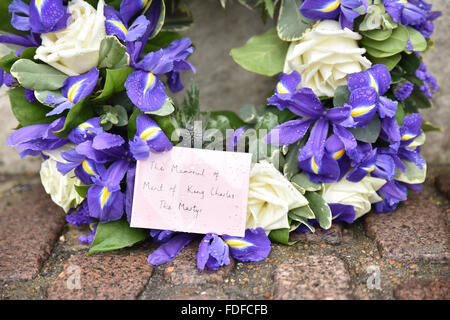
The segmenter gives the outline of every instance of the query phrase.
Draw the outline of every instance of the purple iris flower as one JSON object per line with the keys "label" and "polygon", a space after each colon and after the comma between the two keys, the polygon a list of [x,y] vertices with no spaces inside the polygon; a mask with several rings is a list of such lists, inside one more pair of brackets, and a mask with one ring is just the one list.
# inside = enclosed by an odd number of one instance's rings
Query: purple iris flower
{"label": "purple iris flower", "polygon": [[418,193],[422,191],[422,184],[408,184],[398,181],[392,180],[389,181],[378,190],[378,194],[385,200],[375,203],[375,208],[378,213],[385,212],[391,212],[395,210],[400,202],[407,200],[408,188]]}
{"label": "purple iris flower", "polygon": [[339,21],[343,29],[346,28],[353,29],[353,22],[361,14],[354,9],[364,6],[364,12],[367,12],[368,5],[367,0],[305,0],[300,7],[300,10],[303,16],[313,21],[331,19],[337,19],[339,16]]}
{"label": "purple iris flower", "polygon": [[88,204],[86,200],[83,203],[76,213],[73,213],[66,215],[66,221],[71,224],[77,227],[79,227],[83,225],[92,223],[93,221],[89,214]]}
{"label": "purple iris flower", "polygon": [[178,232],[167,230],[162,230],[154,229],[150,230],[150,235],[155,243],[165,243],[171,239],[171,238],[177,234],[178,234]]}
{"label": "purple iris flower", "polygon": [[229,246],[230,254],[232,257],[239,261],[247,262],[248,261],[256,262],[264,260],[269,254],[271,250],[271,243],[265,232],[263,228],[258,228],[256,229],[247,229],[243,238],[239,237],[235,237],[226,235],[222,235],[222,237],[225,241],[225,243]]}
{"label": "purple iris flower", "polygon": [[20,0],[14,0],[9,6],[9,12],[12,14],[11,25],[18,30],[25,31],[31,30],[34,33],[44,33],[55,32],[59,30],[64,29],[67,25],[70,14],[68,13],[67,6],[63,6],[63,0],[31,0],[29,5]]}
{"label": "purple iris flower", "polygon": [[405,25],[420,25],[426,22],[427,16],[427,12],[418,5],[418,1],[404,0],[383,0],[386,10],[395,22]]}
{"label": "purple iris flower", "polygon": [[422,134],[422,116],[417,113],[406,116],[400,129],[401,139],[398,150],[398,156],[402,159],[415,163],[419,168],[423,168],[425,164],[425,160],[421,157],[420,152],[420,146],[414,147],[410,146],[413,141],[420,135]]}
{"label": "purple iris flower", "polygon": [[391,75],[385,65],[378,64],[371,67],[369,70],[357,73],[350,74],[348,78],[348,87],[351,93],[349,104],[351,105],[352,109],[351,114],[356,123],[356,127],[365,127],[372,119],[377,111],[381,119],[390,118],[394,117],[397,110],[398,102],[383,96],[390,89]]}
{"label": "purple iris flower", "polygon": [[434,76],[429,73],[425,64],[422,61],[418,69],[416,70],[415,75],[417,78],[423,81],[423,85],[419,86],[418,87],[420,91],[422,91],[431,101],[433,92],[439,89],[440,88]]}
{"label": "purple iris flower", "polygon": [[[313,182],[336,182],[342,174],[338,161],[344,152],[352,154],[357,145],[356,140],[347,128],[355,126],[351,114],[352,108],[348,106],[325,109],[319,99],[310,88],[303,88],[297,89],[301,80],[300,75],[295,71],[288,75],[282,74],[273,96],[268,100],[270,104],[277,106],[281,110],[287,108],[293,113],[307,119],[299,119],[288,121],[274,128],[267,136],[267,143],[282,145],[290,145],[303,138],[312,124],[313,126],[307,144],[300,150],[298,161],[299,165]],[[344,147],[339,150],[335,150],[336,145],[333,141],[329,142],[330,152],[326,152],[326,144],[330,125],[332,126],[336,138],[338,138]],[[280,141],[274,141],[277,136]]]}
{"label": "purple iris flower", "polygon": [[[135,41],[142,37],[147,30],[150,23],[145,16],[141,15],[130,25],[132,26],[127,27],[128,22],[125,22],[125,20],[130,20],[122,17],[123,8],[127,8],[122,3],[127,2],[132,3],[133,8],[139,8],[135,5],[141,6],[144,2],[140,0],[135,0],[131,1],[129,0],[122,2],[121,7],[121,13],[117,12],[113,7],[107,6],[105,8],[104,14],[106,19],[105,22],[106,33],[109,35],[114,35],[121,40],[126,42],[130,42]],[[143,9],[143,6],[136,11],[137,12]],[[131,13],[128,10],[127,13]]]}
{"label": "purple iris flower", "polygon": [[133,203],[134,191],[135,180],[136,170],[136,165],[134,162],[130,162],[126,177],[126,181],[125,202],[125,211],[127,218],[127,220],[130,224],[131,220],[131,216]]}
{"label": "purple iris flower", "polygon": [[410,3],[414,4],[417,7],[423,10],[426,14],[426,19],[422,23],[414,24],[413,27],[421,33],[426,39],[430,38],[434,30],[434,20],[441,16],[443,12],[437,11],[431,11],[432,9],[432,5],[422,0],[410,0]]}
{"label": "purple iris flower", "polygon": [[209,270],[218,270],[222,266],[230,264],[229,247],[222,238],[215,234],[208,233],[201,241],[198,249],[197,258],[197,266],[200,270],[204,270],[206,266]]}
{"label": "purple iris flower", "polygon": [[178,233],[169,238],[169,240],[165,242],[157,249],[151,254],[149,256],[147,261],[152,265],[160,265],[172,261],[178,254],[182,249],[195,239],[199,235],[191,233]]}
{"label": "purple iris flower", "polygon": [[95,162],[78,153],[75,149],[72,149],[61,153],[61,157],[69,163],[57,162],[57,168],[60,173],[64,175],[73,170],[76,176],[86,185],[91,185],[94,181],[95,178],[99,179],[106,171],[104,165]]}
{"label": "purple iris flower", "polygon": [[125,83],[128,96],[133,103],[143,111],[152,111],[160,109],[166,100],[166,94],[164,85],[157,75],[168,74],[168,85],[172,91],[178,91],[184,87],[179,76],[180,70],[189,70],[196,71],[194,66],[185,60],[193,51],[192,43],[187,37],[173,41],[167,48],[148,53],[141,61],[136,63],[132,61],[132,66],[138,70],[130,74]]}
{"label": "purple iris flower", "polygon": [[150,150],[158,152],[161,152],[172,149],[172,144],[165,134],[155,121],[151,119],[149,115],[143,114],[138,116],[136,121],[137,127],[137,131],[135,137],[129,143],[130,147],[130,151],[136,160],[144,160],[148,158],[150,153]]}
{"label": "purple iris flower", "polygon": [[407,99],[411,94],[414,88],[414,85],[410,82],[404,82],[394,93],[395,97],[400,101],[403,101]]}
{"label": "purple iris flower", "polygon": [[34,156],[40,155],[44,151],[57,149],[68,143],[68,140],[62,139],[56,136],[53,132],[62,129],[64,125],[65,119],[64,117],[56,120],[49,124],[40,124],[23,127],[13,132],[7,139],[6,144],[10,147],[15,146],[17,150],[21,151],[19,155],[23,158],[29,155]]}
{"label": "purple iris flower", "polygon": [[[356,214],[353,206],[336,203],[328,203],[332,214],[332,223],[345,222],[351,224],[355,221]],[[303,233],[312,231],[308,227],[302,224],[295,230],[299,233]],[[316,217],[315,219],[308,219],[308,224],[314,227],[320,226],[319,221]]]}
{"label": "purple iris flower", "polygon": [[50,112],[46,115],[49,116],[59,114],[65,110],[70,109],[77,103],[84,98],[90,95],[94,89],[97,84],[99,76],[99,72],[97,68],[93,67],[90,71],[86,73],[81,75],[68,77],[64,82],[61,91],[63,95],[58,97],[54,95],[49,94],[46,99],[46,103],[56,105],[56,107]]}
{"label": "purple iris flower", "polygon": [[129,165],[127,160],[121,160],[114,162],[100,178],[94,178],[95,184],[88,189],[87,198],[90,216],[98,219],[102,222],[105,222],[117,220],[121,218],[124,212],[124,194],[122,193],[120,184],[126,173]]}
{"label": "purple iris flower", "polygon": [[93,229],[91,233],[89,230],[87,235],[82,235],[78,237],[78,239],[81,243],[90,245],[93,243],[97,229],[97,225],[95,225],[94,224]]}

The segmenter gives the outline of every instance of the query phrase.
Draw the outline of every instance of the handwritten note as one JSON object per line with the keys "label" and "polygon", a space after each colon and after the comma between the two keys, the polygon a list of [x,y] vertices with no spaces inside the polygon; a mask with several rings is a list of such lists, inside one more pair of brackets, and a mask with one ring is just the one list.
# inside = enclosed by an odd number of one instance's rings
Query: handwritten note
{"label": "handwritten note", "polygon": [[251,154],[174,147],[171,151],[162,153],[152,153],[147,160],[137,162],[137,166],[131,223],[130,227],[179,231],[185,232],[226,234],[241,237],[245,236],[245,228],[251,160]]}

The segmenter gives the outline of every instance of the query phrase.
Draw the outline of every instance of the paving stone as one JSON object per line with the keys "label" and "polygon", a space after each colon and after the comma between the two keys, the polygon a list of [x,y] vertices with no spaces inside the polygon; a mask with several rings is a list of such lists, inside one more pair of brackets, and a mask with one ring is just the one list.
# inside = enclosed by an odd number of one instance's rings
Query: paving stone
{"label": "paving stone", "polygon": [[333,224],[329,230],[324,230],[317,227],[314,233],[310,232],[299,234],[295,232],[291,233],[291,240],[295,241],[296,240],[305,241],[316,244],[325,242],[325,243],[333,245],[339,245],[342,241],[342,224]]}
{"label": "paving stone", "polygon": [[335,299],[344,300],[351,299],[350,277],[342,260],[334,256],[312,255],[288,260],[274,270],[274,299],[289,300],[306,300],[319,299],[324,300]]}
{"label": "paving stone", "polygon": [[440,280],[413,280],[405,283],[397,287],[394,291],[394,298],[401,300],[450,300],[450,281]]}
{"label": "paving stone", "polygon": [[438,189],[447,196],[448,199],[450,199],[450,173],[446,173],[440,175],[435,178],[435,184]]}
{"label": "paving stone", "polygon": [[153,268],[146,260],[147,256],[135,256],[113,255],[98,254],[89,256],[86,254],[72,255],[64,266],[64,270],[51,285],[48,291],[48,298],[52,300],[70,300],[74,299],[93,300],[103,300],[136,299],[143,290],[151,277]]}
{"label": "paving stone", "polygon": [[190,244],[181,251],[174,261],[167,266],[164,271],[164,276],[166,280],[172,284],[178,285],[185,284],[201,284],[210,282],[223,283],[225,279],[234,267],[235,263],[234,259],[230,257],[231,262],[230,265],[221,267],[218,271],[206,270],[202,271],[197,268],[196,261],[197,263],[196,257],[199,243],[197,241]]}
{"label": "paving stone", "polygon": [[364,222],[367,235],[371,238],[375,240],[382,256],[390,259],[406,261],[421,261],[444,262],[448,261],[450,256],[449,245],[450,234],[443,215],[438,207],[429,199],[420,194],[409,199],[405,202],[394,212],[377,214],[373,212],[366,216]]}
{"label": "paving stone", "polygon": [[30,188],[26,188],[21,192],[14,193],[0,198],[0,282],[7,282],[21,280],[28,280],[33,278],[38,274],[43,263],[48,257],[54,245],[63,229],[65,222],[64,213],[62,209],[55,205],[39,184]]}

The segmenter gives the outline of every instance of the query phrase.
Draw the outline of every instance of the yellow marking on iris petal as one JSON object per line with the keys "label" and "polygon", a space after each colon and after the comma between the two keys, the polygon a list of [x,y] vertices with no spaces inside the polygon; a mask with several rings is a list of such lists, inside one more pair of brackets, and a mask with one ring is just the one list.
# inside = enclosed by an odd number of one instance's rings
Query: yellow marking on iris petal
{"label": "yellow marking on iris petal", "polygon": [[151,140],[155,138],[161,129],[158,127],[150,127],[143,131],[141,135],[139,136],[144,140]]}
{"label": "yellow marking on iris petal", "polygon": [[147,4],[149,0],[142,0],[142,4],[144,8]]}
{"label": "yellow marking on iris petal", "polygon": [[39,14],[41,14],[42,6],[45,1],[46,0],[36,0],[35,3],[36,7],[39,12]]}
{"label": "yellow marking on iris petal", "polygon": [[93,170],[87,162],[88,161],[84,160],[82,162],[82,167],[84,171],[91,175],[95,175],[94,171]]}
{"label": "yellow marking on iris petal", "polygon": [[333,158],[336,159],[336,160],[341,158],[345,152],[345,148],[342,148],[342,149],[338,151],[333,154]]}
{"label": "yellow marking on iris petal", "polygon": [[408,3],[408,1],[406,0],[399,0],[398,3],[400,3],[404,5],[405,7]]}
{"label": "yellow marking on iris petal", "polygon": [[377,93],[379,92],[379,88],[378,84],[373,76],[369,73],[370,80],[371,82],[371,86],[375,89]]}
{"label": "yellow marking on iris petal", "polygon": [[155,77],[153,73],[149,72],[148,75],[146,86],[144,90],[144,93],[153,85],[155,81]]}
{"label": "yellow marking on iris petal", "polygon": [[351,111],[351,115],[352,117],[356,117],[367,114],[369,112],[376,106],[374,105],[370,106],[362,107],[358,107],[354,109]]}
{"label": "yellow marking on iris petal", "polygon": [[101,196],[100,203],[101,201],[101,208],[103,209],[106,203],[109,198],[111,193],[108,191],[107,187],[104,187],[102,191]]}
{"label": "yellow marking on iris petal", "polygon": [[364,171],[371,172],[375,170],[375,166],[370,166],[372,167],[364,168],[362,169],[366,170]]}
{"label": "yellow marking on iris petal", "polygon": [[84,80],[81,80],[73,85],[70,89],[68,93],[68,97],[67,97],[69,101],[73,103],[73,101],[80,87]]}
{"label": "yellow marking on iris petal", "polygon": [[411,134],[410,134],[406,134],[402,136],[401,139],[403,141],[412,139],[416,136]]}
{"label": "yellow marking on iris petal", "polygon": [[311,161],[311,167],[314,173],[317,174],[318,174],[318,168],[319,170],[317,163],[316,164],[314,156],[312,156]]}
{"label": "yellow marking on iris petal", "polygon": [[237,248],[247,247],[248,246],[252,246],[253,244],[249,242],[242,240],[237,239],[233,239],[231,240],[225,241],[229,246]]}
{"label": "yellow marking on iris petal", "polygon": [[120,22],[115,20],[108,20],[108,22],[109,22],[117,27],[126,35],[128,32],[127,28],[123,25],[124,24]]}
{"label": "yellow marking on iris petal", "polygon": [[278,93],[282,94],[287,93],[289,93],[289,91],[280,81],[277,85],[277,89]]}
{"label": "yellow marking on iris petal", "polygon": [[319,9],[319,11],[324,12],[330,12],[338,8],[340,4],[340,0],[337,0],[327,5],[325,8]]}

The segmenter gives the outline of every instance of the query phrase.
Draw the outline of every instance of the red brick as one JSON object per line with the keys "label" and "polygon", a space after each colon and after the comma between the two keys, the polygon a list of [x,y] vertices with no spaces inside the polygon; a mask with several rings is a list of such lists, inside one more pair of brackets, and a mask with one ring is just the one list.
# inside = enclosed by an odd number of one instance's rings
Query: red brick
{"label": "red brick", "polygon": [[43,263],[48,257],[54,245],[63,229],[65,222],[64,214],[63,210],[53,203],[49,196],[45,192],[42,186],[38,185],[31,188],[26,188],[21,192],[14,193],[0,198],[0,282],[6,282],[31,279],[38,275]]}
{"label": "red brick", "polygon": [[[52,283],[48,291],[48,298],[52,300],[69,300],[73,299],[94,300],[103,300],[136,299],[143,290],[151,277],[153,268],[146,260],[147,256],[134,256],[114,255],[98,254],[89,256],[85,254],[71,256],[65,265],[64,270]],[[76,281],[78,271],[80,282],[79,288],[76,288]]]}
{"label": "red brick", "polygon": [[394,291],[394,297],[399,300],[450,300],[450,281],[440,280],[413,280],[405,283],[397,287]]}
{"label": "red brick", "polygon": [[305,241],[316,244],[325,242],[325,243],[333,245],[339,245],[342,241],[342,228],[341,224],[333,224],[329,230],[324,230],[318,227],[314,233],[310,232],[299,234],[295,232],[291,233],[291,240],[296,240]]}
{"label": "red brick", "polygon": [[367,236],[375,240],[383,257],[390,259],[406,261],[425,261],[444,262],[448,261],[450,255],[449,250],[449,232],[440,209],[429,199],[420,194],[412,197],[402,204],[396,211],[388,213],[371,213],[364,219]]}
{"label": "red brick", "polygon": [[450,173],[443,173],[445,174],[441,174],[435,178],[435,184],[438,189],[447,196],[448,199],[450,199]]}
{"label": "red brick", "polygon": [[287,300],[308,300],[317,299],[324,300],[335,299],[344,300],[351,299],[350,277],[342,260],[336,257],[332,256],[312,255],[288,260],[274,270],[274,299]]}

